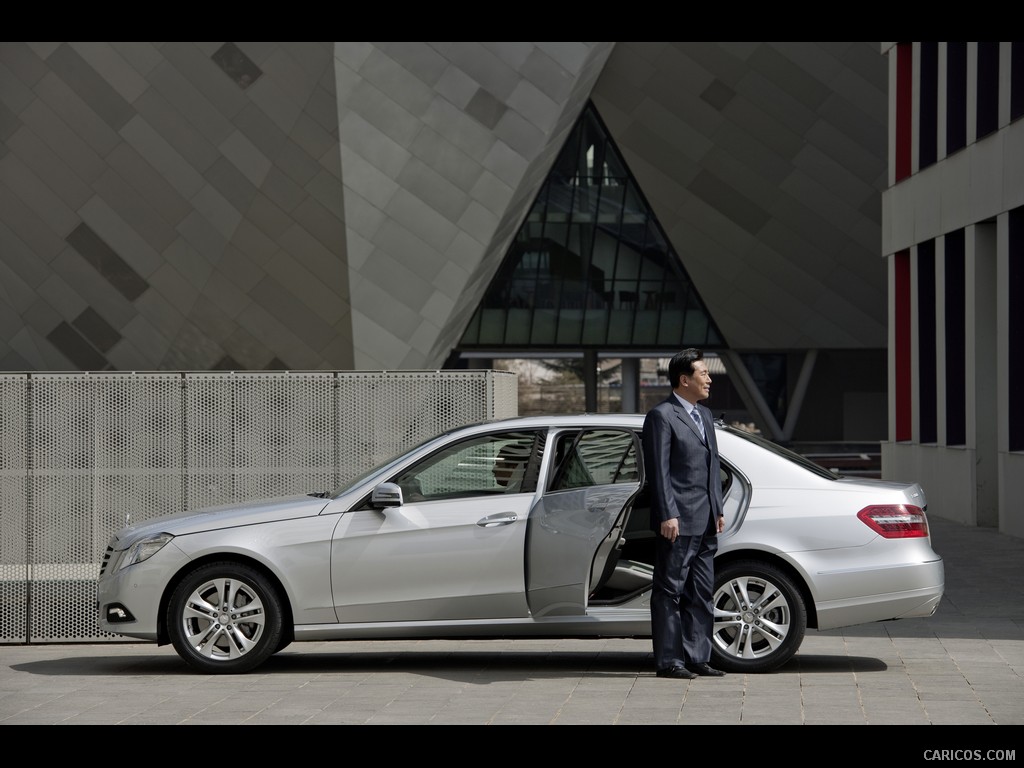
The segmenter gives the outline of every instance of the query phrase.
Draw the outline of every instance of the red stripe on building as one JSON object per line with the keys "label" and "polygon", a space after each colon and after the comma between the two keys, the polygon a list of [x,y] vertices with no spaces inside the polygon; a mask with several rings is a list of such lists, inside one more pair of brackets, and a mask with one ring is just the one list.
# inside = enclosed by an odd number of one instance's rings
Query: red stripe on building
{"label": "red stripe on building", "polygon": [[895,442],[912,440],[911,359],[911,301],[910,258],[909,249],[894,254],[895,280],[893,315],[895,327],[894,369],[895,373]]}

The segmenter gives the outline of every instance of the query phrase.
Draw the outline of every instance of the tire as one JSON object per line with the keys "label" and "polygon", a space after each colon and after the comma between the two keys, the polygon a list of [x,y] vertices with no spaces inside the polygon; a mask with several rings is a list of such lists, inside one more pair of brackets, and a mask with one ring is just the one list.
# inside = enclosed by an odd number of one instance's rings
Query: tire
{"label": "tire", "polygon": [[167,625],[172,645],[181,658],[194,669],[209,674],[231,674],[244,673],[256,668],[280,648],[282,643],[282,609],[279,595],[268,579],[255,569],[238,563],[220,562],[201,566],[184,577],[174,591],[168,604]]}
{"label": "tire", "polygon": [[712,638],[712,665],[726,671],[741,673],[761,673],[773,671],[789,661],[800,647],[806,631],[807,613],[803,595],[790,576],[776,566],[756,561],[737,561],[726,565],[716,572],[714,596],[714,628]]}

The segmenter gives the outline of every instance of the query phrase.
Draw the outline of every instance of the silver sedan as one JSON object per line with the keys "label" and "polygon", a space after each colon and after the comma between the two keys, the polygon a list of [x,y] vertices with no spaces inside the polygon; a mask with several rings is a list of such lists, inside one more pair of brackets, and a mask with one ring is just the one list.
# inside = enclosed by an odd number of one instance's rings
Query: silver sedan
{"label": "silver sedan", "polygon": [[[173,647],[192,668],[205,673],[247,673],[295,640],[554,637],[649,637],[654,535],[650,530],[640,439],[643,415],[527,417],[463,427],[433,438],[336,490],[180,513],[121,529],[110,538],[97,589],[100,630]],[[768,672],[786,663],[799,649],[807,628],[820,630],[879,621],[933,615],[944,593],[943,561],[930,546],[924,490],[917,484],[841,477],[763,439],[717,424],[728,529],[721,536],[715,566],[713,665],[732,672]]]}

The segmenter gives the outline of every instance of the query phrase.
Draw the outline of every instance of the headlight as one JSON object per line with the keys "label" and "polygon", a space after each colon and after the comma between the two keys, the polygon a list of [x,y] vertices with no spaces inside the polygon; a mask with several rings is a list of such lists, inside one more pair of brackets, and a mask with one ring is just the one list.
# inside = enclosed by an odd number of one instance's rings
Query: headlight
{"label": "headlight", "polygon": [[168,533],[160,533],[140,540],[129,547],[119,565],[117,570],[145,561],[163,548],[163,547],[175,537]]}

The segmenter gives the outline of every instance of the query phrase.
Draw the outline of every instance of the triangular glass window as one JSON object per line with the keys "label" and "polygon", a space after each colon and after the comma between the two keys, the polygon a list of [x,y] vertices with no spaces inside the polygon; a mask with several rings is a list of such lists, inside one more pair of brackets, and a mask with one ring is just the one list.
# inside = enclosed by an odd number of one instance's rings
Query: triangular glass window
{"label": "triangular glass window", "polygon": [[607,351],[630,348],[678,350],[689,346],[723,348],[724,341],[592,104],[588,102],[462,338],[459,349],[531,349],[544,350],[598,348]]}

